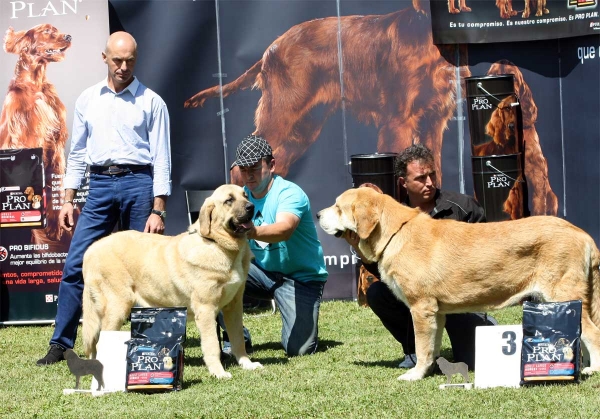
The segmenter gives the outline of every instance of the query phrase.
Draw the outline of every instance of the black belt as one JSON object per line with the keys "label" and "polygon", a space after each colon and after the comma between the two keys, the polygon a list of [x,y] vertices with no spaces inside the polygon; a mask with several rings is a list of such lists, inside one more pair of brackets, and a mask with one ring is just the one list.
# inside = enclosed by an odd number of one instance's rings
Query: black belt
{"label": "black belt", "polygon": [[114,165],[106,166],[90,165],[90,173],[100,174],[105,175],[116,175],[125,174],[146,169],[150,167],[149,165]]}

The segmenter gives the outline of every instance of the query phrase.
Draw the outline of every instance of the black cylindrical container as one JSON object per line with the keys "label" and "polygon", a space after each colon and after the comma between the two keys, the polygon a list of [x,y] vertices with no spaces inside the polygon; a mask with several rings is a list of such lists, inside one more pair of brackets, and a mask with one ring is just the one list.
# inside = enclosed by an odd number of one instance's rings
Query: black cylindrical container
{"label": "black cylindrical container", "polygon": [[484,209],[487,222],[522,218],[524,213],[524,206],[528,203],[524,202],[524,182],[522,174],[521,153],[511,155],[472,157],[472,166],[474,181],[475,196]]}
{"label": "black cylindrical container", "polygon": [[351,156],[350,172],[352,176],[353,183],[353,187],[357,187],[364,183],[371,183],[377,185],[384,193],[396,198],[396,179],[394,169],[394,160],[397,155],[396,153],[377,153],[373,154],[357,154]]}
{"label": "black cylindrical container", "polygon": [[520,145],[522,136],[518,122],[518,116],[519,106],[518,99],[514,91],[514,78],[513,74],[493,76],[473,77],[465,78],[472,156],[503,155],[521,153]]}

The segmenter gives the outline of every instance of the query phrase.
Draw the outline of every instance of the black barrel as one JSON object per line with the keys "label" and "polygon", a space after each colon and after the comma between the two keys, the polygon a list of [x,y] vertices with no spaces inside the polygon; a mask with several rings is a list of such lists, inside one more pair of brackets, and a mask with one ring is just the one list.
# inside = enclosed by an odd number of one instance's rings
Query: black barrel
{"label": "black barrel", "polygon": [[519,115],[519,106],[518,99],[514,91],[514,78],[513,74],[493,76],[473,77],[465,78],[472,156],[501,155],[521,153],[520,146],[521,139],[520,126],[517,122]]}
{"label": "black barrel", "polygon": [[396,198],[396,180],[394,168],[394,161],[397,153],[376,153],[374,154],[357,154],[351,156],[350,172],[352,176],[353,183],[353,187],[357,187],[364,183],[371,183],[377,185],[384,193]]}
{"label": "black barrel", "polygon": [[522,172],[521,153],[511,155],[493,156],[472,157],[472,167],[474,179],[475,196],[484,209],[487,222],[523,218],[526,203],[524,197],[524,183]]}

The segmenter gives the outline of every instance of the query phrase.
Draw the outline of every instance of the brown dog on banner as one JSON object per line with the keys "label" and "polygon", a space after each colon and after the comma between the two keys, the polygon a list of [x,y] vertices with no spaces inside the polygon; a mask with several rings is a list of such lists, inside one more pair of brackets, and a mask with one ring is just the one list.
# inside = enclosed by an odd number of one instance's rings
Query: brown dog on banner
{"label": "brown dog on banner", "polygon": [[[186,108],[201,107],[208,98],[230,95],[237,91],[251,88],[261,90],[262,94],[255,112],[255,134],[266,138],[272,147],[277,164],[277,173],[286,176],[293,163],[299,159],[317,139],[327,119],[342,107],[341,89],[343,84],[344,108],[355,115],[359,122],[375,126],[378,131],[377,150],[386,152],[402,150],[416,142],[425,144],[434,154],[438,179],[441,175],[441,154],[443,133],[456,108],[457,76],[470,76],[467,66],[456,68],[451,62],[457,58],[456,46],[438,46],[433,44],[430,20],[420,1],[413,1],[413,7],[383,15],[346,16],[317,19],[295,25],[274,41],[255,64],[235,80],[222,86],[218,85],[199,92],[183,103]],[[341,83],[338,50],[338,32],[340,27],[343,49],[343,79]]]}
{"label": "brown dog on banner", "polygon": [[[63,61],[65,52],[71,45],[71,36],[60,32],[51,24],[40,24],[28,30],[15,32],[12,27],[7,30],[4,39],[4,50],[8,53],[13,53],[19,56],[15,69],[15,75],[10,82],[0,118],[0,149],[42,148],[47,192],[49,197],[53,174],[63,174],[65,170],[65,148],[68,135],[66,124],[66,110],[53,84],[49,82],[46,76],[47,63]],[[59,212],[54,209],[54,205],[47,205],[47,226],[44,234],[51,240],[58,240],[61,236],[58,218]]]}

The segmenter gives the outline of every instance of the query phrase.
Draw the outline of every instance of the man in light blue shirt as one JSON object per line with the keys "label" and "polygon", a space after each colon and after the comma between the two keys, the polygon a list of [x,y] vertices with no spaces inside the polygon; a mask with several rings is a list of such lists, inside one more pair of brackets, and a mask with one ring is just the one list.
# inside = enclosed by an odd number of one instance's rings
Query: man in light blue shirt
{"label": "man in light blue shirt", "polygon": [[262,137],[251,135],[241,142],[236,151],[236,159],[231,168],[238,166],[250,201],[255,205],[254,226],[247,234],[255,259],[251,265],[244,294],[259,299],[275,299],[280,311],[283,323],[281,341],[288,356],[311,354],[316,351],[318,339],[318,317],[323,288],[328,275],[325,266],[322,246],[318,239],[308,197],[299,186],[274,174],[275,164],[270,145]]}
{"label": "man in light blue shirt", "polygon": [[59,290],[56,324],[47,355],[37,361],[37,365],[48,365],[64,360],[64,350],[74,347],[81,310],[83,287],[82,266],[84,253],[92,243],[111,233],[119,221],[122,228],[160,234],[164,233],[164,222],[167,197],[171,192],[171,174],[169,117],[166,105],[157,94],[140,83],[133,74],[137,56],[137,45],[134,38],[126,32],[116,32],[110,36],[102,55],[108,69],[107,79],[85,90],[76,102],[67,172],[62,183],[65,190],[64,203],[59,216],[60,227],[69,232],[74,228],[74,199],[84,177],[86,166],[90,167],[89,193],[73,234]]}

